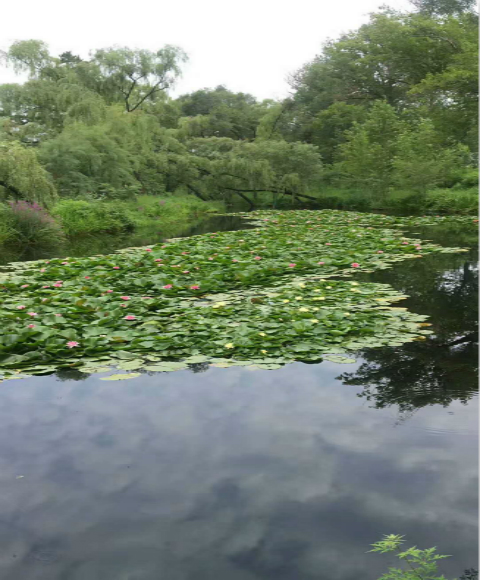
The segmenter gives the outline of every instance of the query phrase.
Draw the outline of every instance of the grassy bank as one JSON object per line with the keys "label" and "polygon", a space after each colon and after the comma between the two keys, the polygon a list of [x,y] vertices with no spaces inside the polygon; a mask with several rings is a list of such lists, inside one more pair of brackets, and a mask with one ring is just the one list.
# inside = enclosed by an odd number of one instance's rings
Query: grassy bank
{"label": "grassy bank", "polygon": [[35,204],[20,202],[0,205],[0,245],[16,244],[27,245],[31,244],[40,245],[56,244],[64,238],[102,233],[118,233],[150,226],[166,230],[194,224],[205,216],[224,210],[223,202],[204,202],[196,198],[187,196],[174,196],[161,199],[156,196],[139,196],[131,201],[72,200],[68,199],[60,200],[52,209],[50,214]]}

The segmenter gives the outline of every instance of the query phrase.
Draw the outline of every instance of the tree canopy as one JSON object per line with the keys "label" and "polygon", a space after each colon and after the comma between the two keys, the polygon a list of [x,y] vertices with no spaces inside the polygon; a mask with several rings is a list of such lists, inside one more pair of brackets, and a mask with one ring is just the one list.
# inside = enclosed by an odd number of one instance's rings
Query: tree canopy
{"label": "tree canopy", "polygon": [[[251,205],[266,193],[275,205],[279,199],[308,199],[310,193],[330,184],[381,197],[397,188],[423,195],[430,187],[451,187],[464,169],[472,165],[477,146],[478,62],[478,19],[470,0],[412,0],[412,12],[399,12],[386,8],[370,15],[368,23],[325,44],[320,54],[290,77],[292,94],[284,100],[257,100],[252,94],[232,92],[222,85],[173,98],[169,94],[187,57],[180,48],[168,45],[153,51],[121,47],[97,48],[87,59],[68,51],[55,57],[41,40],[15,41],[1,57],[17,72],[28,73],[27,82],[0,84],[0,142],[4,158],[15,156],[38,177],[44,171],[44,198],[52,200],[51,188],[66,196],[130,196],[139,192],[153,194],[183,190],[203,199],[241,197]],[[4,170],[2,188],[8,197],[16,186]],[[16,195],[31,197],[31,187],[24,180]]]}

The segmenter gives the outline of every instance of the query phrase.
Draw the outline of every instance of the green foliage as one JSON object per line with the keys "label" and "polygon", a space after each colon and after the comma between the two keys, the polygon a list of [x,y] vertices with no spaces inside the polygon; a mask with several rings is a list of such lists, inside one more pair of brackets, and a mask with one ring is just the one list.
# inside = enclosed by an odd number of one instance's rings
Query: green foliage
{"label": "green foliage", "polygon": [[86,258],[58,259],[20,264],[2,276],[3,302],[0,311],[0,363],[5,369],[28,368],[33,372],[51,372],[58,364],[81,366],[77,353],[105,364],[118,364],[118,359],[130,361],[129,370],[143,366],[146,361],[181,360],[199,356],[217,359],[216,364],[257,364],[264,368],[274,368],[294,360],[316,361],[324,354],[342,354],[359,348],[392,345],[424,339],[431,332],[423,329],[425,317],[388,305],[405,297],[386,285],[327,279],[332,276],[348,277],[355,272],[383,269],[398,261],[422,257],[432,252],[456,252],[460,249],[446,248],[406,237],[394,226],[424,223],[428,220],[401,220],[388,216],[329,211],[299,211],[295,212],[261,212],[247,214],[263,227],[250,230],[209,234],[174,240],[151,248],[130,248],[116,254]]}
{"label": "green foliage", "polygon": [[[232,92],[223,86],[202,89],[173,99],[167,93],[178,77],[186,57],[181,49],[168,45],[156,51],[136,50],[126,47],[98,49],[86,60],[68,51],[55,58],[39,40],[16,41],[2,57],[18,72],[29,72],[29,80],[23,84],[0,84],[0,141],[38,149],[39,160],[61,197],[133,200],[136,195],[166,195],[179,191],[202,200],[240,201],[252,207],[268,204],[277,207],[308,200],[308,191],[334,186],[340,190],[350,189],[357,208],[383,204],[398,191],[417,195],[417,209],[424,206],[427,193],[437,187],[471,188],[473,183],[462,183],[462,176],[473,170],[477,148],[478,20],[469,0],[414,0],[415,12],[399,12],[385,8],[373,14],[365,25],[325,44],[321,53],[291,78],[293,94],[282,101],[258,100],[250,94]],[[38,180],[38,169],[25,163],[21,172],[8,169],[18,180]],[[47,190],[36,196],[21,195],[51,205]]]}
{"label": "green foliage", "polygon": [[385,535],[382,540],[374,543],[371,552],[382,553],[395,553],[401,563],[406,565],[406,568],[397,568],[391,567],[387,573],[381,576],[380,580],[446,580],[444,576],[439,574],[437,563],[441,560],[449,557],[449,556],[437,554],[436,548],[432,548],[421,550],[415,547],[412,547],[402,551],[401,547],[404,542],[404,536],[396,535]]}
{"label": "green foliage", "polygon": [[121,231],[125,231],[133,229],[135,224],[126,207],[116,203],[107,203],[100,201],[66,200],[62,200],[55,207],[53,213],[61,222],[65,232],[68,236],[98,232],[108,232],[112,233]]}
{"label": "green foliage", "polygon": [[58,196],[49,175],[39,163],[35,151],[24,147],[15,142],[0,142],[0,191],[3,195],[3,199],[9,199],[23,200],[40,203],[47,207],[51,206]]}

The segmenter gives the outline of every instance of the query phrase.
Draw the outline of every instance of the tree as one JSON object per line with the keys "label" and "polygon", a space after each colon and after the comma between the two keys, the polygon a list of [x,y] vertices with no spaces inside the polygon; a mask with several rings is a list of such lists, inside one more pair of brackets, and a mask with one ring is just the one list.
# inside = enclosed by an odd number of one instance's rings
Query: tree
{"label": "tree", "polygon": [[28,72],[31,78],[35,78],[39,76],[44,68],[48,66],[52,63],[52,58],[49,53],[48,48],[45,42],[38,40],[27,40],[25,41],[17,41],[12,44],[7,52],[3,53],[3,57],[7,64],[11,64],[16,72]]}
{"label": "tree", "polygon": [[187,61],[186,54],[178,47],[168,45],[155,52],[144,50],[134,50],[127,47],[102,49],[95,51],[92,60],[98,66],[102,76],[101,92],[108,102],[118,102],[123,101],[127,112],[132,112],[136,110],[146,101],[155,101],[160,93],[171,87],[180,73],[180,63]]}
{"label": "tree", "polygon": [[397,140],[401,127],[401,122],[392,106],[384,102],[378,102],[373,105],[363,124],[355,123],[352,129],[345,132],[345,142],[339,145],[339,160],[334,167],[340,180],[371,194],[383,197],[392,184],[393,163],[397,148]]}
{"label": "tree", "polygon": [[475,0],[409,0],[416,7],[418,11],[431,17],[435,15],[440,16],[459,14],[473,10],[476,4]]}
{"label": "tree", "polygon": [[442,148],[438,134],[435,132],[433,124],[430,120],[423,120],[414,128],[407,128],[399,137],[397,143],[397,153],[393,161],[394,181],[401,188],[412,190],[422,195],[426,194],[426,190],[451,180],[452,176],[468,163],[468,148],[462,145],[458,145],[447,148]]}
{"label": "tree", "polygon": [[47,171],[39,164],[35,150],[24,147],[16,142],[2,142],[0,146],[0,186],[5,192],[5,197],[39,203],[46,207],[50,207],[57,198],[56,190]]}

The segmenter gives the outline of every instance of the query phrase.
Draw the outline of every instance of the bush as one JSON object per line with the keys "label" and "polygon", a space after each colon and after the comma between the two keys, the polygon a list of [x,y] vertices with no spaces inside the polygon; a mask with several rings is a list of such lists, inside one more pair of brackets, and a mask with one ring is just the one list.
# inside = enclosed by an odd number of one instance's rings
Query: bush
{"label": "bush", "polygon": [[55,207],[53,212],[60,220],[67,235],[85,234],[97,232],[107,232],[112,233],[131,230],[135,228],[135,222],[129,213],[125,204],[112,202],[112,203],[97,201],[73,200],[62,200]]}
{"label": "bush", "polygon": [[25,246],[34,244],[38,246],[46,247],[56,245],[64,239],[64,233],[61,227],[57,222],[46,210],[36,203],[31,203],[24,201],[14,201],[3,207],[1,214],[0,241],[4,243],[17,243]]}

